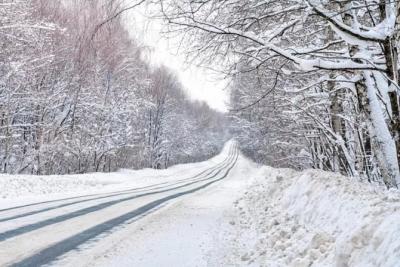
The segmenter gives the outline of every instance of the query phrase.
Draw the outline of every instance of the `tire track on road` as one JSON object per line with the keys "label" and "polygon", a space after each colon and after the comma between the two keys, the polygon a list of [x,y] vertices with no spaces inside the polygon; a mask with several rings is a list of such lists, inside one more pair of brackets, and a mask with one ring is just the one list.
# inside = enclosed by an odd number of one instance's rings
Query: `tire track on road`
{"label": "tire track on road", "polygon": [[229,161],[221,167],[217,169],[216,173],[209,177],[206,177],[213,172],[207,174],[205,177],[196,180],[182,185],[167,189],[149,192],[150,193],[145,193],[111,201],[105,202],[95,205],[91,206],[72,212],[54,217],[47,219],[31,224],[26,225],[0,233],[0,242],[3,242],[11,238],[34,231],[51,225],[66,221],[71,219],[89,214],[124,202],[143,197],[167,192],[179,189],[201,182],[211,179],[215,178],[220,172],[222,172],[225,166],[229,166],[230,162],[235,156],[235,148],[233,148],[233,154],[228,155]]}
{"label": "tire track on road", "polygon": [[153,201],[132,211],[92,227],[74,235],[40,251],[37,253],[18,262],[12,264],[13,267],[38,266],[48,264],[55,261],[60,256],[77,248],[81,245],[89,241],[102,234],[109,232],[113,229],[133,219],[134,218],[150,211],[167,202],[173,199],[196,192],[226,178],[235,165],[237,161],[239,153],[236,151],[229,165],[227,165],[224,174],[219,178],[206,183],[200,186],[181,192],[176,193]]}
{"label": "tire track on road", "polygon": [[[156,190],[164,188],[173,186],[197,179],[198,178],[205,174],[206,176],[211,174],[214,171],[223,166],[228,162],[231,151],[231,147],[228,153],[228,156],[223,161],[210,168],[209,167],[205,170],[191,177],[174,181],[169,183],[167,182],[152,185],[138,188],[107,193],[106,195],[100,194],[98,195],[103,195],[102,197],[98,197],[66,203],[55,206],[45,208],[11,216],[3,218],[0,218],[0,222],[4,222],[25,217],[42,213],[70,206],[87,202],[93,201],[115,197],[126,195],[128,195],[142,191]],[[35,205],[41,204],[50,203],[48,202],[40,202]],[[26,206],[15,207],[15,208],[26,207]],[[27,206],[32,206],[36,204],[31,204]],[[1,241],[1,233],[0,236],[0,243]],[[76,198],[82,198],[81,196]],[[61,201],[60,199],[55,201]],[[10,210],[11,208],[4,210]]]}

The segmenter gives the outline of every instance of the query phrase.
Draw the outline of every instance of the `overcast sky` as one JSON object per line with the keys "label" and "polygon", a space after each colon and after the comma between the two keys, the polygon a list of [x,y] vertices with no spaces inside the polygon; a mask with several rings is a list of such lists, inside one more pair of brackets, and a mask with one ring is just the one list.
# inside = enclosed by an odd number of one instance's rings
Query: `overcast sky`
{"label": "overcast sky", "polygon": [[183,50],[177,52],[176,40],[170,40],[163,38],[161,34],[162,26],[162,22],[158,20],[148,18],[146,15],[145,6],[141,9],[137,9],[126,14],[127,21],[127,27],[134,38],[140,42],[150,47],[153,51],[151,58],[153,63],[158,64],[163,64],[175,71],[188,93],[193,99],[202,100],[208,103],[211,107],[221,111],[226,111],[229,97],[226,87],[226,81],[221,77],[217,77],[217,75],[205,69],[186,63]]}

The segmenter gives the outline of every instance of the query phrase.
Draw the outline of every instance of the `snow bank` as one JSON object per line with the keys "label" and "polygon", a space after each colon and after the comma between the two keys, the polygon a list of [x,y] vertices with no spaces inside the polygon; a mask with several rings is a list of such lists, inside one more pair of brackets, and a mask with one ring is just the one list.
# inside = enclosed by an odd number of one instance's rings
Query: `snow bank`
{"label": "snow bank", "polygon": [[105,187],[105,186],[122,182],[121,175],[99,173],[95,174],[73,175],[31,176],[33,175],[14,175],[0,174],[0,199],[12,199],[22,197],[55,194],[59,193],[80,192],[94,190],[99,190]]}
{"label": "snow bank", "polygon": [[179,173],[192,164],[183,164],[171,167],[170,169],[160,170],[149,169],[133,170],[123,169],[117,172],[107,173],[94,173],[67,175],[52,175],[48,176],[22,175],[18,175],[0,174],[0,199],[9,200],[34,197],[47,198],[52,196],[57,197],[66,197],[70,195],[77,195],[95,193],[108,192],[150,185],[180,178],[173,175]]}
{"label": "snow bank", "polygon": [[145,169],[138,170],[122,169],[118,172],[106,173],[94,173],[67,175],[55,175],[45,176],[0,174],[0,200],[0,205],[5,205],[12,202],[12,200],[24,198],[28,202],[36,199],[64,197],[94,193],[111,192],[113,191],[152,185],[163,182],[168,182],[183,178],[187,178],[203,170],[212,164],[216,164],[224,160],[233,141],[229,141],[225,145],[221,153],[212,158],[207,161],[196,163],[179,164],[163,170]]}
{"label": "snow bank", "polygon": [[382,266],[389,267],[400,266],[400,196],[398,192],[390,191],[367,184],[361,183],[339,175],[315,170],[308,170],[300,173],[292,170],[262,167],[258,176],[246,195],[237,202],[237,217],[232,222],[238,229],[229,231],[234,244],[234,252],[227,256],[227,265],[241,261],[254,266],[335,266],[339,267],[350,266],[355,267]]}

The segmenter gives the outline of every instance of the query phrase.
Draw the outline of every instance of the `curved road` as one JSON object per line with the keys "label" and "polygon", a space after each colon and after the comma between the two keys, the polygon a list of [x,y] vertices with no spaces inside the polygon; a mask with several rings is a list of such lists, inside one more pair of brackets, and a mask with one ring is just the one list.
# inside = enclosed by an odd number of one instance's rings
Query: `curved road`
{"label": "curved road", "polygon": [[41,266],[50,264],[65,254],[73,251],[82,249],[81,246],[89,242],[101,242],[101,236],[112,232],[160,209],[166,204],[173,200],[203,189],[227,177],[231,169],[235,166],[238,156],[238,149],[235,143],[231,143],[226,158],[218,163],[198,171],[197,175],[182,178],[171,182],[166,182],[144,187],[134,188],[108,193],[88,195],[36,203],[4,209],[0,209],[0,266]]}

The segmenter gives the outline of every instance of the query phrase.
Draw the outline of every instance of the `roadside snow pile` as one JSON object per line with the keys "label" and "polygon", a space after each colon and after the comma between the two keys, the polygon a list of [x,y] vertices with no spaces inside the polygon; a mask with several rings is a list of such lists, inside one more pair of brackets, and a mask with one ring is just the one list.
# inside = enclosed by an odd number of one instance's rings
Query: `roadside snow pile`
{"label": "roadside snow pile", "polygon": [[0,199],[12,199],[24,197],[43,197],[52,194],[79,194],[97,192],[105,192],[149,185],[170,180],[170,175],[179,172],[184,165],[177,165],[179,166],[164,170],[145,169],[141,170],[131,170],[123,169],[117,172],[107,173],[90,173],[84,174],[39,176],[33,175],[18,175],[0,174]]}
{"label": "roadside snow pile", "polygon": [[233,253],[226,256],[227,260],[226,264],[234,264],[240,262],[255,266],[294,266],[298,267],[307,266],[366,267],[371,266],[391,267],[400,266],[400,196],[398,192],[385,190],[371,185],[352,181],[348,178],[336,174],[313,170],[298,172],[291,170],[262,167],[248,193],[236,202],[237,210],[236,218],[230,223],[234,229],[229,230]]}
{"label": "roadside snow pile", "polygon": [[[107,173],[90,173],[84,174],[39,176],[33,175],[18,175],[0,174],[0,199],[12,199],[24,197],[43,196],[53,194],[78,194],[94,192],[103,192],[150,185],[158,183],[162,180],[163,182],[175,179],[174,174],[181,172],[185,166],[192,166],[189,164],[182,164],[163,170],[146,169],[138,170],[133,170],[123,169],[117,172]],[[201,163],[199,166],[203,166]]]}
{"label": "roadside snow pile", "polygon": [[104,187],[104,186],[121,182],[116,175],[97,173],[98,174],[69,175],[34,176],[30,175],[14,175],[0,174],[0,198],[7,199],[21,197],[43,195],[62,193],[86,191],[93,190],[98,190]]}
{"label": "roadside snow pile", "polygon": [[223,161],[226,156],[233,141],[226,143],[221,153],[206,161],[197,163],[193,163],[179,164],[163,170],[145,169],[136,170],[122,169],[120,171],[108,173],[93,173],[66,175],[52,175],[48,176],[36,175],[20,175],[0,174],[0,200],[9,200],[17,198],[34,197],[47,197],[51,194],[75,195],[84,193],[103,192],[108,192],[130,188],[154,185],[163,182],[168,182],[183,178],[187,178],[198,173],[213,164],[217,164]]}

